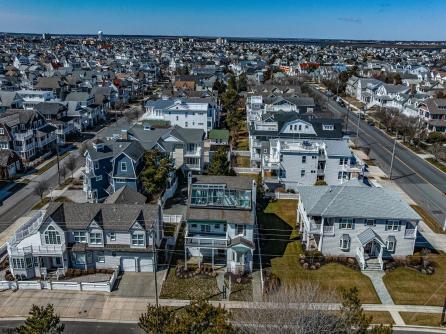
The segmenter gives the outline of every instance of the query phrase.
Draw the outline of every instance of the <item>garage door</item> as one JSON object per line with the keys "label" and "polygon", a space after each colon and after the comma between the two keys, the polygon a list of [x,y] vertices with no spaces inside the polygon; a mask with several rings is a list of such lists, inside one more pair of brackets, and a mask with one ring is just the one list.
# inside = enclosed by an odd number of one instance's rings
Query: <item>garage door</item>
{"label": "garage door", "polygon": [[136,262],[134,258],[121,258],[121,270],[125,272],[135,272],[136,270],[136,265],[135,267]]}
{"label": "garage door", "polygon": [[153,259],[151,258],[141,258],[139,262],[140,270],[142,272],[153,272]]}

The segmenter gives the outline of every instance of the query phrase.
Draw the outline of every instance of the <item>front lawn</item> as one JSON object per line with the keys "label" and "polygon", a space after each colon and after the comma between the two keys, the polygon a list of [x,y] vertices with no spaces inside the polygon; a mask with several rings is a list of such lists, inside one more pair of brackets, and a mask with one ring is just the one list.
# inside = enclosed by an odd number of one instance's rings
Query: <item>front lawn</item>
{"label": "front lawn", "polygon": [[175,272],[175,268],[171,268],[163,284],[160,296],[160,298],[173,299],[180,299],[195,300],[199,299],[214,300],[220,300],[221,298],[220,292],[218,288],[216,278],[214,278],[198,275],[191,278],[184,278],[184,279],[176,277]]}
{"label": "front lawn", "polygon": [[260,230],[260,234],[262,258],[263,267],[271,267],[273,273],[277,275],[285,285],[291,285],[301,282],[318,282],[322,288],[333,289],[339,291],[355,286],[359,289],[361,301],[364,303],[379,303],[379,299],[370,280],[359,271],[354,270],[340,264],[332,263],[323,266],[318,270],[311,271],[303,269],[298,262],[299,255],[303,253],[302,245],[299,239],[299,234],[295,227],[296,223],[296,217],[297,201],[293,200],[281,200],[270,203],[265,210],[257,214]]}
{"label": "front lawn", "polygon": [[369,317],[372,317],[372,322],[370,323],[376,325],[383,324],[385,325],[390,324],[394,325],[394,321],[390,313],[385,311],[364,311],[365,315]]}
{"label": "front lawn", "polygon": [[441,314],[437,313],[416,313],[404,312],[400,312],[400,314],[406,324],[406,325],[425,326],[429,326],[436,327],[440,326],[441,320]]}
{"label": "front lawn", "polygon": [[446,259],[445,254],[430,254],[429,258],[435,266],[435,273],[432,275],[426,275],[419,272],[414,269],[406,268],[401,267],[387,273],[383,279],[386,286],[393,299],[396,304],[413,305],[422,305],[443,306],[446,293]]}

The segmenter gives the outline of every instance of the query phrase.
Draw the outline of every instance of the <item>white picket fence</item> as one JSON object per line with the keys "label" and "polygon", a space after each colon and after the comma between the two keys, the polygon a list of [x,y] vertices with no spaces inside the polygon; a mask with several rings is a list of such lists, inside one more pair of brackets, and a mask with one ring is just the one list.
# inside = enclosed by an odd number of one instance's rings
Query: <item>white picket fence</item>
{"label": "white picket fence", "polygon": [[233,170],[238,174],[257,174],[261,172],[261,169],[256,167],[247,168],[239,167],[233,167]]}
{"label": "white picket fence", "polygon": [[21,289],[44,290],[59,290],[82,291],[88,291],[111,292],[118,277],[119,273],[119,266],[115,268],[115,269],[109,281],[105,282],[99,282],[95,283],[83,282],[61,281],[42,280],[24,281],[0,281],[0,290],[5,290],[10,289],[14,290]]}

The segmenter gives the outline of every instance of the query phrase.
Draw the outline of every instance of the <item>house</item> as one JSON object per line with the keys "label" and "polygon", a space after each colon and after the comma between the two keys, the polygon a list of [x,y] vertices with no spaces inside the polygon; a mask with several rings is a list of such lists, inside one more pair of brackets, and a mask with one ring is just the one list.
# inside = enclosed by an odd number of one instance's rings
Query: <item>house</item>
{"label": "house", "polygon": [[8,255],[11,271],[14,276],[22,279],[43,278],[62,275],[68,269],[112,269],[119,265],[121,271],[151,272],[155,270],[153,260],[155,247],[159,246],[162,236],[162,210],[158,204],[114,204],[80,203],[60,203],[52,202],[46,209],[39,211],[17,230],[7,244]]}
{"label": "house", "polygon": [[208,262],[213,266],[225,266],[227,271],[235,273],[252,272],[253,258],[255,248],[254,239],[254,227],[256,220],[256,182],[246,177],[236,176],[193,176],[189,173],[188,180],[188,196],[186,220],[185,249],[185,263],[197,263],[201,265]]}
{"label": "house", "polygon": [[0,114],[0,147],[13,150],[22,158],[24,162],[28,162],[43,154],[54,151],[57,145],[56,128],[50,124],[48,124],[42,115],[36,111],[32,110],[12,109],[4,113]]}
{"label": "house", "polygon": [[21,90],[17,92],[23,101],[22,105],[24,109],[31,110],[38,104],[42,102],[47,102],[56,100],[55,99],[55,97],[52,91],[47,91],[27,90]]}
{"label": "house", "polygon": [[218,125],[219,115],[219,107],[213,98],[183,99],[170,99],[164,98],[156,101],[148,100],[145,103],[145,112],[142,118],[146,120],[159,120],[168,122],[171,126],[179,126],[183,128],[202,129],[206,134]]}
{"label": "house", "polygon": [[98,202],[102,201],[108,196],[114,193],[123,187],[127,186],[137,190],[141,188],[138,180],[138,176],[143,166],[144,149],[138,141],[126,141],[122,140],[105,142],[99,139],[95,139],[85,152],[84,187],[88,202]]}
{"label": "house", "polygon": [[68,116],[68,110],[67,105],[59,102],[43,102],[35,105],[35,110],[41,114],[49,124],[53,125],[56,129],[57,143],[60,145],[64,145],[66,142],[68,137],[72,136],[76,131],[76,129],[73,118]]}
{"label": "house", "polygon": [[8,180],[14,177],[18,172],[22,170],[22,165],[20,157],[16,152],[10,149],[0,149],[0,180]]}
{"label": "house", "polygon": [[0,91],[0,113],[5,111],[9,109],[22,109],[23,105],[23,100],[17,92],[11,91]]}
{"label": "house", "polygon": [[420,117],[425,124],[426,129],[430,132],[434,131],[446,133],[446,99],[430,99],[420,102],[418,108]]}
{"label": "house", "polygon": [[260,119],[251,121],[248,127],[249,133],[249,143],[251,164],[260,164],[263,154],[269,154],[269,140],[278,138],[285,139],[334,139],[339,140],[343,138],[342,125],[342,119],[337,119],[317,118],[311,115],[299,114],[292,112],[277,112],[264,114]]}
{"label": "house", "polygon": [[329,185],[336,185],[344,183],[353,178],[358,178],[361,174],[362,170],[349,148],[347,140],[309,140],[281,139],[271,139],[269,143],[269,154],[262,155],[262,174],[265,184],[271,187],[277,187],[279,186],[297,191],[299,186],[307,186],[314,185],[318,181],[324,181]]}
{"label": "house", "polygon": [[303,236],[302,239],[307,250],[317,250],[328,256],[340,256],[355,257],[362,269],[383,269],[383,260],[395,257],[401,257],[413,254],[418,225],[420,217],[397,193],[382,187],[371,187],[351,181],[343,185],[333,186],[307,186],[297,188],[301,198],[298,207],[298,224]]}

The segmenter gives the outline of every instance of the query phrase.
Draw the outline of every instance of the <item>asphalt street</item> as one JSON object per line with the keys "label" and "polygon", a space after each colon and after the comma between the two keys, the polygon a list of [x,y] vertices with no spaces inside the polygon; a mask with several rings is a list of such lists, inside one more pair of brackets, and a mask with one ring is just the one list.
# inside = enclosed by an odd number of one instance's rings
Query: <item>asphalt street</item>
{"label": "asphalt street", "polygon": [[[139,334],[143,333],[136,323],[118,323],[106,322],[74,321],[70,322],[64,321],[60,321],[65,325],[64,334],[76,334],[80,333],[87,334],[111,334],[132,333]],[[23,324],[23,321],[0,321],[0,333],[15,333],[14,329],[19,326]]]}
{"label": "asphalt street", "polygon": [[[0,207],[0,233],[13,223],[20,217],[27,213],[40,199],[33,191],[37,181],[46,180],[51,188],[55,188],[58,183],[57,165],[54,165],[44,173],[36,177],[28,184],[5,200]],[[86,132],[87,137],[103,138],[102,137],[106,129],[115,124],[113,123],[96,132]],[[79,156],[79,152],[77,150],[70,153],[76,158],[76,169],[84,165],[85,161],[83,157]],[[61,166],[64,160],[69,157],[66,157],[60,161]]]}
{"label": "asphalt street", "polygon": [[[404,192],[416,202],[420,206],[434,217],[439,224],[443,225],[446,218],[446,175],[413,153],[402,145],[398,143],[396,147],[392,178]],[[375,127],[368,125],[364,120],[359,120],[359,140],[360,146],[370,148],[370,158],[375,159],[375,163],[386,173],[389,174],[392,153],[394,140]],[[353,112],[349,112],[349,123],[348,128],[352,135],[356,136],[358,121],[358,117]],[[329,109],[337,115],[343,115],[347,113],[347,109],[342,107],[334,101],[328,99]],[[321,92],[314,90],[319,94]]]}

